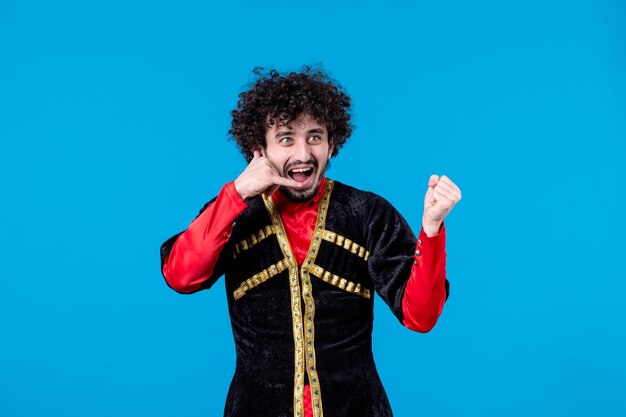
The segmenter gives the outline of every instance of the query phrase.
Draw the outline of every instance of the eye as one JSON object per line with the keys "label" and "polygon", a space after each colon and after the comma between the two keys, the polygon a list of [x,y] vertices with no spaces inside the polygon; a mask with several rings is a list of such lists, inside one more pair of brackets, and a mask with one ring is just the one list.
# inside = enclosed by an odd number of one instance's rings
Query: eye
{"label": "eye", "polygon": [[319,136],[311,136],[308,138],[308,142],[311,143],[317,143],[321,141],[323,139]]}
{"label": "eye", "polygon": [[289,137],[283,137],[279,139],[279,143],[284,144],[290,144],[292,141],[293,140]]}

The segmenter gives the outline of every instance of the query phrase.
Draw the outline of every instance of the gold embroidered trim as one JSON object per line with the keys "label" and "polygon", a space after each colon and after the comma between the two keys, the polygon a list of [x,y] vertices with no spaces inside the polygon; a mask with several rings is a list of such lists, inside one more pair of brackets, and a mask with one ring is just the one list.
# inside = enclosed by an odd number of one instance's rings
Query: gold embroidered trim
{"label": "gold embroidered trim", "polygon": [[307,356],[307,370],[311,387],[311,394],[313,413],[314,417],[323,417],[323,411],[319,380],[316,370],[316,363],[314,341],[314,326],[315,304],[313,297],[309,269],[316,258],[322,240],[322,236],[325,228],[326,216],[334,183],[327,178],[324,192],[319,205],[316,223],[308,253],[303,263],[301,271],[301,277],[303,285],[303,296],[305,303],[305,325],[306,329],[305,336],[306,343],[305,347]]}
{"label": "gold embroidered trim", "polygon": [[291,301],[291,306],[294,347],[294,417],[303,417],[304,369],[304,353],[302,323],[301,303],[297,263],[291,250],[281,218],[277,208],[271,197],[266,197],[264,194],[262,197],[267,210],[276,229],[276,234],[281,250],[285,256],[286,261],[289,268],[289,281]]}
{"label": "gold embroidered trim", "polygon": [[288,263],[285,258],[277,263],[256,274],[250,278],[242,282],[242,284],[233,292],[233,296],[236,301],[245,295],[247,291],[253,288],[266,281],[270,278],[280,273],[288,268]]}
{"label": "gold embroidered trim", "polygon": [[343,248],[360,257],[365,261],[367,261],[370,255],[370,252],[362,246],[345,237],[334,232],[328,230],[324,230],[323,233],[322,238],[327,241]]}
{"label": "gold embroidered trim", "polygon": [[[301,305],[301,296],[298,275],[298,270],[296,261],[289,244],[282,220],[273,199],[263,196],[263,200],[275,227],[278,241],[289,268],[289,275],[295,355],[294,360],[295,364],[294,387],[294,417],[303,417],[304,368],[305,363],[311,389],[313,412],[314,417],[323,417],[323,411],[319,381],[315,365],[314,334],[314,312],[315,307],[312,293],[312,289],[308,269],[315,259],[321,243],[330,196],[333,186],[333,180],[326,179],[325,190],[320,202],[316,224],[311,244],[301,271],[301,276],[303,288],[303,297],[305,302],[306,330],[303,337]],[[304,338],[306,342],[306,359],[304,353]]]}
{"label": "gold embroidered trim", "polygon": [[370,289],[362,287],[360,283],[355,284],[355,283],[347,280],[329,272],[325,270],[316,264],[312,264],[309,268],[309,272],[313,275],[332,285],[337,287],[348,292],[356,294],[368,299],[372,298],[371,297]]}
{"label": "gold embroidered trim", "polygon": [[255,233],[254,233],[248,238],[241,241],[235,245],[233,251],[234,257],[238,256],[242,252],[249,249],[266,238],[276,233],[276,227],[273,225],[267,225]]}

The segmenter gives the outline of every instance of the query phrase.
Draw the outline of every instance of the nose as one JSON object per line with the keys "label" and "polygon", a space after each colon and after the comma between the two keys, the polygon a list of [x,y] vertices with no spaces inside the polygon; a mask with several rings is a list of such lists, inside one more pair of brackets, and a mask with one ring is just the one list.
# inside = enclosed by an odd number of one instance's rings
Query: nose
{"label": "nose", "polygon": [[309,161],[311,154],[310,148],[308,143],[304,140],[299,140],[295,143],[293,159],[298,160],[304,162]]}

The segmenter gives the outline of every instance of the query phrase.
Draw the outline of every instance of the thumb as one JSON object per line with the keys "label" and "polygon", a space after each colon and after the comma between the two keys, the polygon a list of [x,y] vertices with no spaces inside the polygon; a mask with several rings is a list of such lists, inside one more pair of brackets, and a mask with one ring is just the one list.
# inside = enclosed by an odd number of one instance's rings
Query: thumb
{"label": "thumb", "polygon": [[424,206],[427,207],[431,207],[429,206],[433,205],[432,196],[434,192],[434,188],[428,188],[428,189],[425,194],[424,202]]}
{"label": "thumb", "polygon": [[429,188],[434,188],[437,184],[439,181],[440,176],[433,174],[429,179],[428,184]]}
{"label": "thumb", "polygon": [[429,207],[433,205],[434,201],[432,201],[432,197],[434,193],[434,189],[437,184],[439,181],[439,176],[434,174],[429,178],[428,184],[428,188],[425,194],[424,203],[424,207]]}
{"label": "thumb", "polygon": [[262,152],[257,149],[256,148],[253,152],[253,160],[258,159],[262,157]]}

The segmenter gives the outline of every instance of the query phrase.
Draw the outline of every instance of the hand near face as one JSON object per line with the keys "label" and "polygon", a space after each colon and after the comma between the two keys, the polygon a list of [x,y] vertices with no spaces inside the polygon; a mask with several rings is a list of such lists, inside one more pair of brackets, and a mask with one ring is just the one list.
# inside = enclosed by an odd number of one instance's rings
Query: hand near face
{"label": "hand near face", "polygon": [[429,180],[424,202],[424,212],[422,222],[422,226],[425,232],[429,237],[437,234],[444,219],[452,209],[461,199],[461,191],[457,185],[444,175],[440,177],[437,175],[432,175]]}
{"label": "hand near face", "polygon": [[291,187],[297,189],[302,187],[301,183],[289,178],[282,177],[266,157],[258,149],[253,152],[254,157],[246,168],[234,182],[235,188],[243,201],[258,194],[263,193],[267,196],[271,195],[275,191],[281,186]]}

